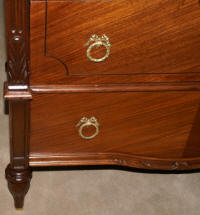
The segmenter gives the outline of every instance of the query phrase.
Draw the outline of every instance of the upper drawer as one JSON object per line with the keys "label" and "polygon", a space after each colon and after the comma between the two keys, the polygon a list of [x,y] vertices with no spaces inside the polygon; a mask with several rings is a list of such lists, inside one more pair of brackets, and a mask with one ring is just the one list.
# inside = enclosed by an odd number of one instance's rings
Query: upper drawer
{"label": "upper drawer", "polygon": [[200,68],[200,15],[200,7],[197,0],[178,1],[160,0],[148,1],[144,0],[138,1],[117,0],[113,1],[57,1],[53,0],[45,1],[32,1],[31,10],[31,69],[32,73],[31,78],[32,83],[78,83],[83,82],[87,83],[92,81],[101,83],[108,82],[119,83],[117,82],[127,83],[137,81],[139,73],[141,77],[140,81],[143,81],[142,77],[147,76],[150,80],[166,78],[166,74],[171,74],[171,77],[167,76],[168,79],[172,80],[175,74],[181,76],[193,73],[199,74]]}

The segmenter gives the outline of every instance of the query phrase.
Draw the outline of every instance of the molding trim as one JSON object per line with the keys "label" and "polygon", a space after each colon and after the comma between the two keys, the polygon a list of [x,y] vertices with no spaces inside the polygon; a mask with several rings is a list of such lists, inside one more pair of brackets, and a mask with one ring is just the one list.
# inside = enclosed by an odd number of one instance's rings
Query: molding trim
{"label": "molding trim", "polygon": [[200,82],[185,82],[180,83],[145,83],[125,84],[108,84],[110,85],[105,84],[75,85],[36,85],[30,86],[30,88],[31,92],[39,94],[40,93],[62,93],[83,92],[129,92],[134,91],[138,92],[151,91],[199,91],[200,89]]}
{"label": "molding trim", "polygon": [[29,158],[29,166],[64,166],[87,165],[114,165],[125,166],[143,169],[162,170],[185,170],[200,169],[200,158],[180,159],[171,158],[167,159],[159,158],[146,157],[133,155],[120,153],[91,153],[57,154],[38,154],[30,153]]}
{"label": "molding trim", "polygon": [[9,100],[32,100],[32,95],[29,89],[27,88],[26,87],[26,91],[22,89],[22,90],[15,88],[12,90],[10,90],[7,82],[5,82],[4,85],[4,99]]}

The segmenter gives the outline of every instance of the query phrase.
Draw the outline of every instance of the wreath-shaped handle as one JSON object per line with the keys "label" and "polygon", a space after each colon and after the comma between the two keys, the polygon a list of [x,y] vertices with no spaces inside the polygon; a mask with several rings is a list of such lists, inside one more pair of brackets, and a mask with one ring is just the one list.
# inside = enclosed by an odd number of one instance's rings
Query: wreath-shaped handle
{"label": "wreath-shaped handle", "polygon": [[[95,34],[93,35],[92,35],[88,41],[85,45],[85,46],[89,46],[86,53],[89,60],[93,62],[102,62],[109,57],[110,53],[111,43],[110,45],[109,39],[105,34],[100,37],[97,37],[99,36]],[[99,48],[100,46],[104,46],[106,49],[106,53],[102,58],[98,58],[98,59],[91,56],[91,50],[95,47]],[[91,45],[89,44],[92,43]]]}
{"label": "wreath-shaped handle", "polygon": [[[78,132],[80,137],[87,140],[92,139],[98,135],[99,131],[99,124],[96,118],[95,117],[91,117],[89,120],[87,117],[82,117],[81,119],[76,126],[78,127],[80,126],[79,130]],[[90,136],[87,136],[83,135],[83,128],[88,127],[90,126],[94,126],[96,130],[94,134]]]}

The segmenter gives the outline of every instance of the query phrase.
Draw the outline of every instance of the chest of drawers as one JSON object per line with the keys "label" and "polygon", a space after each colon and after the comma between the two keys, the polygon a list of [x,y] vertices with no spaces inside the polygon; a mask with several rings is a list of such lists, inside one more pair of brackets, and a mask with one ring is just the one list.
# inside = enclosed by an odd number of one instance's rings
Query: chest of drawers
{"label": "chest of drawers", "polygon": [[97,165],[118,165],[144,169],[161,170],[185,170],[198,169],[200,165],[200,30],[200,6],[198,0],[151,0],[129,1],[125,0],[107,1],[32,0],[5,0],[7,39],[7,60],[6,67],[8,79],[5,85],[4,96],[9,102],[10,128],[10,163],[6,169],[6,175],[9,189],[15,199],[15,205],[18,209],[23,206],[24,197],[29,188],[31,176],[31,167],[40,166]]}

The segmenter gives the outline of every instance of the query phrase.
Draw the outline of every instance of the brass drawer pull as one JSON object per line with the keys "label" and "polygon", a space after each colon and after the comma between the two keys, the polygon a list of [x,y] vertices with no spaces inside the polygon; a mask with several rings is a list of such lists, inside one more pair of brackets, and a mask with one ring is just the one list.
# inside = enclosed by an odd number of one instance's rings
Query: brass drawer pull
{"label": "brass drawer pull", "polygon": [[[81,119],[76,126],[77,127],[81,126],[80,127],[78,132],[80,137],[87,140],[92,139],[98,135],[99,131],[99,124],[96,118],[95,117],[91,117],[89,120],[87,117],[82,117]],[[88,127],[89,126],[94,126],[96,130],[94,134],[90,136],[84,136],[82,132],[82,131],[84,127]]]}
{"label": "brass drawer pull", "polygon": [[[105,59],[109,57],[110,53],[110,49],[111,45],[109,41],[109,39],[105,34],[100,37],[98,35],[94,34],[94,36],[93,34],[85,45],[86,46],[89,46],[88,49],[87,50],[87,56],[90,61],[95,62],[101,62],[105,60]],[[104,46],[106,49],[106,54],[101,58],[97,59],[92,57],[90,51],[91,53],[92,48],[95,47],[99,48],[100,46]],[[89,45],[91,42],[95,42],[90,45],[90,46]]]}

